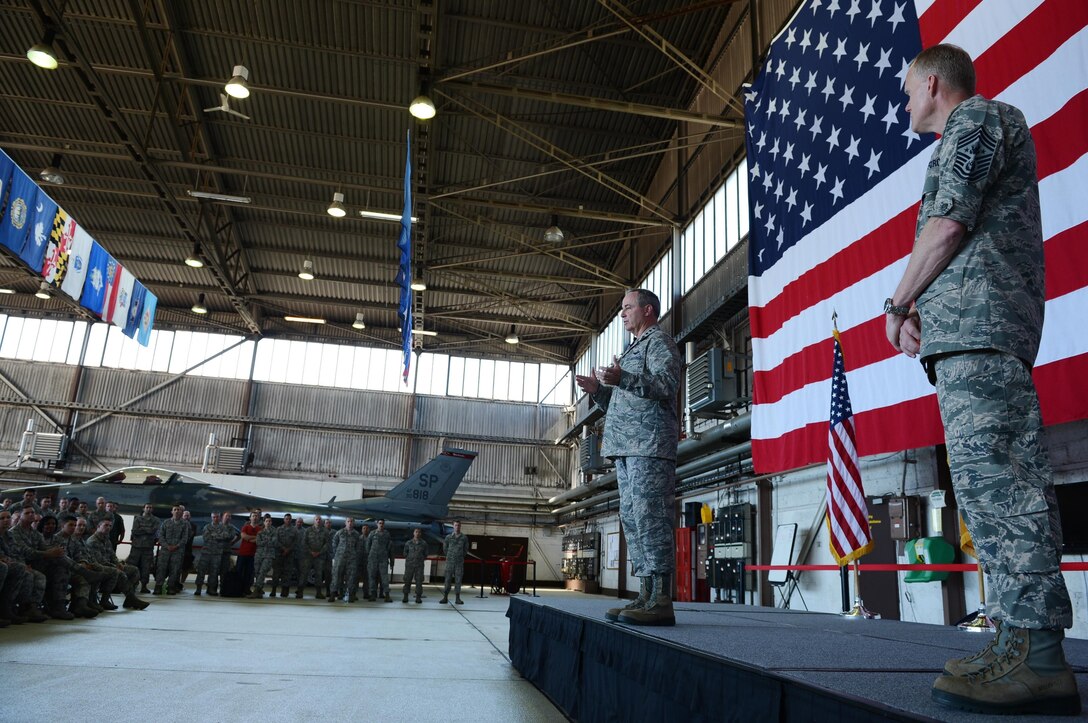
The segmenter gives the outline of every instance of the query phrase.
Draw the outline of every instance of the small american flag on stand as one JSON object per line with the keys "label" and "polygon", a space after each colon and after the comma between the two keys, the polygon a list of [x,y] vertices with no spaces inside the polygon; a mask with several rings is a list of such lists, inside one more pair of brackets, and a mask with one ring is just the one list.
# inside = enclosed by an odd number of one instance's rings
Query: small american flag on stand
{"label": "small american flag on stand", "polygon": [[837,327],[834,331],[834,355],[828,443],[827,473],[828,498],[827,519],[830,535],[830,550],[841,567],[868,553],[873,545],[868,520],[867,506],[859,468],[852,409],[839,333]]}

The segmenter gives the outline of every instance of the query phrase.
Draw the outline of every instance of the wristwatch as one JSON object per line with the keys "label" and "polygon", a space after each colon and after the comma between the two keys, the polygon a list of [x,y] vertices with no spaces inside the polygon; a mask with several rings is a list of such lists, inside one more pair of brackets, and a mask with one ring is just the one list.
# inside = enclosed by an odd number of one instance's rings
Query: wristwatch
{"label": "wristwatch", "polygon": [[908,316],[910,312],[910,306],[895,306],[891,298],[886,298],[884,305],[884,314],[891,314],[899,316]]}

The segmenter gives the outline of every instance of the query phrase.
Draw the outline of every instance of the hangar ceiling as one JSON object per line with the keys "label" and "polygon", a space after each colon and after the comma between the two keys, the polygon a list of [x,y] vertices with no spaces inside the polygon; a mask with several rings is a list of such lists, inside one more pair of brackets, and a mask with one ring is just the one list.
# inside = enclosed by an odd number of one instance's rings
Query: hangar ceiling
{"label": "hangar ceiling", "polygon": [[[663,248],[679,215],[674,202],[652,197],[664,156],[678,146],[740,142],[740,105],[707,74],[749,6],[732,0],[524,0],[331,0],[322,2],[190,0],[0,0],[0,145],[33,177],[59,154],[65,183],[47,191],[160,299],[156,327],[399,347],[397,221],[362,217],[359,210],[401,214],[407,133],[411,131],[415,263],[428,287],[415,298],[430,351],[569,363],[646,268],[634,268],[632,247]],[[73,317],[80,309],[57,299],[42,302],[31,295],[37,284],[28,270],[4,256],[0,276],[20,293],[0,299],[0,310]],[[224,84],[240,64],[248,70],[250,95],[221,112]],[[25,51],[48,33],[60,65],[49,72],[27,62]],[[406,109],[420,92],[432,98],[438,114],[419,122]],[[720,114],[692,111],[696,96],[715,95]],[[192,190],[245,197],[248,203],[196,199]],[[343,194],[346,217],[334,219],[325,211],[336,193]],[[325,318],[324,326],[286,322],[285,314]],[[197,245],[205,266],[196,270],[183,263]],[[189,310],[201,292],[211,313],[202,317]],[[297,274],[309,259],[316,278],[302,281]],[[366,329],[350,326],[361,312]],[[557,224],[562,240],[544,232]],[[520,344],[503,343],[512,330]]]}

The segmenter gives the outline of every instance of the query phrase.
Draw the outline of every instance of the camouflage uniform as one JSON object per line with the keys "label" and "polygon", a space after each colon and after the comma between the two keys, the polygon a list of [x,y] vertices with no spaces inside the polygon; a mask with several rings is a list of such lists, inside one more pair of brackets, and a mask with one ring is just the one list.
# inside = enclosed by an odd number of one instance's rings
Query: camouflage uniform
{"label": "camouflage uniform", "polygon": [[117,592],[128,596],[136,593],[139,576],[139,570],[134,566],[127,564],[122,565],[116,555],[109,536],[96,532],[85,541],[85,549],[88,556],[92,561],[103,568],[115,570],[117,574],[110,589],[102,589],[106,594]]}
{"label": "camouflage uniform", "polygon": [[87,521],[87,530],[93,531],[97,530],[99,523],[103,520],[107,520],[113,523],[113,514],[107,510],[104,509],[100,511],[97,508],[91,511],[86,517]]}
{"label": "camouflage uniform", "polygon": [[[10,529],[10,538],[15,550],[15,556],[20,558],[27,564],[31,565],[41,578],[35,577],[35,596],[39,602],[49,605],[64,599],[68,580],[66,563],[60,558],[48,558],[44,554],[50,547],[39,532],[31,528],[24,528],[20,524]],[[37,596],[39,586],[41,590],[41,597]]]}
{"label": "camouflage uniform", "polygon": [[[254,593],[259,596],[263,594],[264,581],[274,568],[275,561],[280,551],[278,529],[270,527],[266,529],[262,528],[257,535],[254,561],[255,571]],[[275,587],[271,589],[274,596]]]}
{"label": "camouflage uniform", "polygon": [[990,615],[1014,627],[1058,630],[1073,625],[1070,599],[1060,569],[1061,529],[1036,393],[1030,371],[1039,349],[1045,297],[1042,235],[1034,144],[1023,114],[1011,106],[976,95],[960,103],[952,112],[928,166],[917,228],[919,234],[930,217],[944,217],[961,223],[968,229],[955,256],[916,301],[922,328],[921,358],[936,385],[956,498],[988,579]]}
{"label": "camouflage uniform", "polygon": [[312,569],[315,579],[316,597],[323,597],[328,587],[328,581],[324,576],[325,560],[329,553],[330,533],[322,526],[314,525],[305,529],[301,536],[302,554],[299,561],[299,582],[298,595],[301,596],[310,576]]}
{"label": "camouflage uniform", "polygon": [[356,573],[357,579],[361,582],[363,597],[366,599],[372,600],[374,596],[370,584],[368,572],[368,545],[370,529],[364,523],[360,528],[360,537],[356,544],[357,550],[357,568]]}
{"label": "camouflage uniform", "polygon": [[130,534],[131,548],[127,559],[128,563],[139,569],[141,586],[146,589],[148,583],[154,556],[154,543],[161,524],[160,520],[153,515],[141,515],[134,517],[132,530]]}
{"label": "camouflage uniform", "polygon": [[11,568],[21,564],[25,575],[22,589],[14,591],[12,603],[22,605],[28,605],[36,609],[43,603],[46,586],[46,578],[43,573],[33,568],[27,568],[29,561],[12,539],[11,530],[0,535],[0,554],[16,563],[9,566],[9,576]]}
{"label": "camouflage uniform", "polygon": [[445,572],[443,602],[448,596],[452,583],[455,593],[455,597],[459,599],[462,584],[464,569],[464,561],[469,545],[469,537],[463,533],[452,533],[443,540],[443,553],[445,557]]}
{"label": "camouflage uniform", "polygon": [[[102,588],[111,589],[116,580],[116,575],[93,564],[82,539],[74,533],[68,537],[62,531],[55,536],[55,542],[64,548],[65,553],[60,559],[63,565],[62,576],[71,587],[72,602],[86,599],[92,592],[97,593]],[[50,604],[56,604],[55,598]]]}
{"label": "camouflage uniform", "polygon": [[367,539],[368,591],[377,597],[389,598],[389,579],[390,565],[394,558],[394,554],[389,531],[384,529],[374,529]]}
{"label": "camouflage uniform", "polygon": [[405,562],[403,593],[403,601],[407,602],[412,582],[415,581],[415,592],[416,602],[421,602],[424,565],[427,555],[427,544],[424,540],[413,537],[405,542],[403,550]]}
{"label": "camouflage uniform", "polygon": [[276,529],[279,548],[275,558],[272,575],[272,589],[273,595],[277,587],[281,587],[281,596],[286,597],[290,585],[292,572],[297,569],[296,549],[299,541],[299,531],[292,524],[284,524]]}
{"label": "camouflage uniform", "polygon": [[[171,518],[162,522],[159,531],[159,538],[160,546],[156,576],[156,584],[159,589],[166,583],[168,592],[173,592],[181,589],[182,583],[180,576],[185,550],[185,546],[191,531],[190,523],[183,519],[177,520]],[[177,549],[171,552],[167,547],[176,545]]]}
{"label": "camouflage uniform", "polygon": [[676,407],[680,373],[680,355],[674,342],[658,325],[646,329],[620,357],[621,377],[615,386],[600,385],[591,399],[606,412],[601,454],[615,461],[620,497],[620,516],[634,573],[638,578],[672,573],[675,566],[673,510],[675,467],[679,430]]}
{"label": "camouflage uniform", "polygon": [[233,538],[233,533],[221,523],[207,523],[202,532],[202,539],[203,543],[199,558],[196,564],[196,577],[195,582],[197,591],[200,591],[207,576],[207,585],[209,594],[217,594],[224,550],[228,541]]}
{"label": "camouflage uniform", "polygon": [[330,600],[338,599],[347,591],[350,601],[355,599],[357,586],[356,569],[357,542],[359,538],[359,533],[357,529],[344,527],[336,533],[335,537],[332,575],[330,585]]}

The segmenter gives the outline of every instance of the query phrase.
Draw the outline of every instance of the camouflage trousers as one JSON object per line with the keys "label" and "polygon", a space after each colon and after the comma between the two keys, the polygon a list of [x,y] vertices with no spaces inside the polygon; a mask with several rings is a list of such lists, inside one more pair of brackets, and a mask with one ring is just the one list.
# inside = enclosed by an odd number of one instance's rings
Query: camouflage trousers
{"label": "camouflage trousers", "polygon": [[420,599],[422,595],[422,587],[424,572],[424,566],[422,563],[410,566],[406,564],[404,573],[403,596],[408,597],[413,581],[415,584],[415,596]]}
{"label": "camouflage trousers", "polygon": [[182,588],[181,572],[184,555],[184,546],[179,546],[177,550],[171,552],[164,545],[159,548],[156,576],[156,585],[161,587],[165,584],[171,589],[178,589]]}
{"label": "camouflage trousers", "polygon": [[464,571],[464,557],[457,559],[446,559],[445,564],[444,589],[444,596],[448,596],[452,584],[456,597],[460,596]]}
{"label": "camouflage trousers", "polygon": [[[23,563],[13,562],[9,564],[0,563],[0,567],[4,567],[5,573],[2,586],[0,589],[0,611],[14,604],[22,604],[30,601],[35,579],[32,571],[28,570]],[[42,592],[44,592],[44,577],[42,583]]]}
{"label": "camouflage trousers", "polygon": [[371,597],[375,594],[371,587],[368,573],[367,558],[365,554],[358,555],[357,572],[357,579],[362,585],[362,595],[365,597]]}
{"label": "camouflage trousers", "polygon": [[205,545],[196,563],[196,574],[195,583],[198,588],[202,587],[207,577],[207,584],[209,592],[218,592],[223,556],[219,549]]}
{"label": "camouflage trousers", "polygon": [[334,558],[330,587],[333,594],[337,596],[347,593],[350,597],[355,595],[358,583],[357,576],[357,560],[354,556],[342,555]]}
{"label": "camouflage trousers", "polygon": [[390,585],[390,572],[388,559],[387,555],[380,558],[368,558],[368,589],[371,594],[380,597],[389,595]]}
{"label": "camouflage trousers", "polygon": [[328,585],[328,580],[324,578],[325,560],[325,555],[321,555],[315,558],[311,555],[309,551],[304,551],[303,555],[299,559],[298,570],[298,586],[300,591],[303,590],[308,583],[311,572],[313,569],[315,588],[319,593]]}
{"label": "camouflage trousers", "polygon": [[272,578],[272,587],[273,591],[280,586],[285,590],[289,588],[293,572],[297,570],[297,565],[296,558],[291,554],[284,555],[281,551],[277,550],[273,565]]}
{"label": "camouflage trousers", "polygon": [[1062,533],[1038,401],[1029,369],[1015,356],[997,352],[973,352],[951,355],[936,361],[937,392],[944,428],[955,495],[987,579],[989,614],[1011,626],[1035,629],[1059,629],[1072,627],[1072,611],[1069,595],[1060,568]]}
{"label": "camouflage trousers", "polygon": [[626,541],[629,557],[636,577],[646,577],[656,574],[671,574],[675,568],[675,543],[673,513],[676,462],[662,457],[616,457],[615,463],[620,496],[620,518]]}
{"label": "camouflage trousers", "polygon": [[154,549],[150,547],[146,548],[142,547],[132,547],[126,560],[127,563],[136,567],[139,571],[139,579],[141,584],[146,587],[148,583],[154,559]]}
{"label": "camouflage trousers", "polygon": [[[275,562],[275,557],[274,553],[270,553],[262,554],[259,550],[254,559],[255,574],[254,581],[254,589],[259,592],[263,592],[264,584],[267,577],[272,574]],[[275,587],[273,587],[273,595],[275,591]]]}

